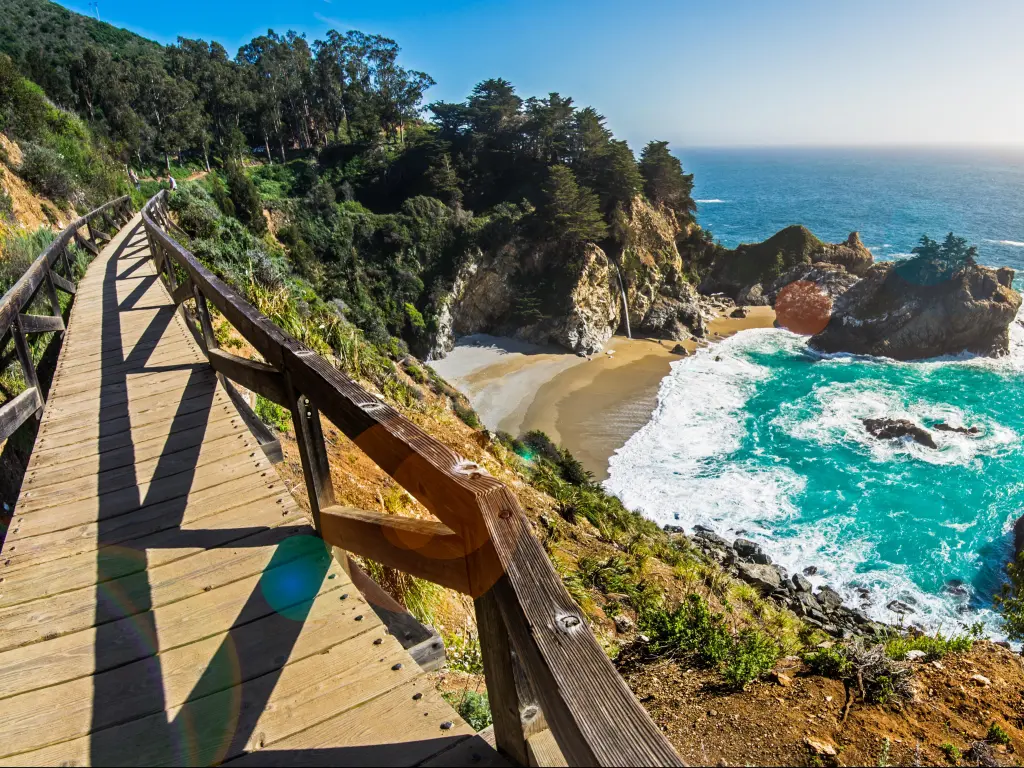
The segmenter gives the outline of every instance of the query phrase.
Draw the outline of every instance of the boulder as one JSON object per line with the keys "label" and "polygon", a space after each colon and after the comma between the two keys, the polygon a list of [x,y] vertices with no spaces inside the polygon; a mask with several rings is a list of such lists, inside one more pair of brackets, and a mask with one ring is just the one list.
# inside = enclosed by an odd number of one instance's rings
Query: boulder
{"label": "boulder", "polygon": [[745,318],[749,315],[749,311],[744,307],[738,307],[730,313],[730,317],[740,319]]}
{"label": "boulder", "polygon": [[916,612],[912,607],[905,602],[898,600],[892,600],[886,606],[888,610],[900,614],[912,614]]}
{"label": "boulder", "polygon": [[843,603],[843,599],[841,595],[829,586],[825,586],[820,589],[816,595],[818,601],[827,612],[838,609]]}
{"label": "boulder", "polygon": [[932,436],[928,431],[908,420],[902,419],[880,418],[868,418],[862,420],[867,432],[880,439],[893,439],[909,437],[919,444],[934,449],[938,447]]}
{"label": "boulder", "polygon": [[834,302],[861,279],[850,273],[843,266],[821,262],[811,264],[801,264],[793,267],[771,282],[765,292],[765,296],[773,306],[783,288],[795,282],[801,281],[815,285],[823,295],[827,297]]}
{"label": "boulder", "polygon": [[830,244],[824,244],[819,252],[815,254],[815,261],[829,264],[841,267],[847,272],[858,277],[864,276],[874,263],[873,255],[863,244],[859,237],[859,233],[855,231],[850,233],[845,243]]}
{"label": "boulder", "polygon": [[637,330],[654,337],[672,340],[685,340],[693,336],[704,337],[707,333],[707,326],[700,308],[700,302],[696,292],[689,284],[684,283],[672,287],[673,295],[659,294],[655,299],[637,327]]}
{"label": "boulder", "polygon": [[681,344],[676,344],[672,349],[670,353],[685,357],[690,354],[686,348]]}
{"label": "boulder", "polygon": [[696,532],[693,538],[706,541],[719,547],[725,548],[729,548],[729,542],[723,537],[713,532],[701,530]]}
{"label": "boulder", "polygon": [[817,566],[812,565],[804,568],[802,573],[806,576],[818,574],[818,570]]}
{"label": "boulder", "polygon": [[1012,269],[998,270],[970,263],[947,272],[906,267],[909,261],[899,265],[889,262],[874,265],[862,279],[837,299],[826,327],[810,339],[811,347],[824,352],[844,352],[911,360],[968,352],[981,355],[998,356],[1008,353],[1009,327],[1022,303],[1021,295],[1005,284],[1012,281]]}
{"label": "boulder", "polygon": [[943,422],[941,422],[934,425],[933,428],[938,431],[951,432],[969,435],[976,435],[980,434],[980,430],[977,426],[967,427],[960,426],[956,427]]}
{"label": "boulder", "polygon": [[758,588],[763,594],[768,595],[782,587],[782,580],[777,571],[768,565],[741,562],[737,564],[739,577],[744,581]]}
{"label": "boulder", "polygon": [[751,558],[756,554],[762,554],[763,552],[760,546],[754,542],[744,538],[738,538],[733,542],[733,547],[740,557]]}
{"label": "boulder", "polygon": [[812,592],[812,584],[804,577],[798,574],[794,574],[792,577],[792,582],[794,586],[799,592],[808,593]]}

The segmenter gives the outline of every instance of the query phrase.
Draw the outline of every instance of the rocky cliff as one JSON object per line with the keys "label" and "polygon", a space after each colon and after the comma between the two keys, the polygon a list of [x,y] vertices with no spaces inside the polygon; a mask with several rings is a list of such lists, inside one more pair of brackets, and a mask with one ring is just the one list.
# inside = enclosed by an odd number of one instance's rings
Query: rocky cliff
{"label": "rocky cliff", "polygon": [[875,355],[907,360],[968,352],[996,357],[1008,351],[1009,327],[1022,303],[1021,295],[1012,289],[1013,269],[994,269],[974,264],[965,265],[941,281],[930,283],[913,282],[895,263],[885,262],[873,266],[865,276],[836,300],[827,326],[810,340],[811,346],[823,351]]}
{"label": "rocky cliff", "polygon": [[498,247],[473,252],[458,269],[452,282],[434,297],[432,312],[435,330],[427,351],[430,358],[442,357],[452,349],[456,337],[482,332],[513,336],[539,344],[555,344],[582,355],[596,354],[616,331],[626,329],[623,294],[628,311],[629,327],[638,334],[678,340],[706,334],[706,313],[696,289],[685,279],[686,270],[676,241],[689,235],[694,225],[682,225],[670,210],[653,206],[638,196],[625,212],[615,253],[611,255],[595,244],[588,244],[580,255],[568,254],[556,244],[536,242],[520,234]]}
{"label": "rocky cliff", "polygon": [[720,253],[700,288],[703,293],[724,292],[741,304],[753,305],[774,303],[774,297],[783,286],[798,279],[823,279],[834,287],[839,287],[835,280],[841,274],[835,269],[818,270],[814,278],[807,278],[807,270],[813,265],[829,265],[840,268],[843,273],[857,277],[864,276],[873,263],[873,256],[860,240],[858,233],[852,232],[845,242],[832,244],[823,242],[804,226],[794,225],[782,230],[761,243],[742,244],[733,250]]}

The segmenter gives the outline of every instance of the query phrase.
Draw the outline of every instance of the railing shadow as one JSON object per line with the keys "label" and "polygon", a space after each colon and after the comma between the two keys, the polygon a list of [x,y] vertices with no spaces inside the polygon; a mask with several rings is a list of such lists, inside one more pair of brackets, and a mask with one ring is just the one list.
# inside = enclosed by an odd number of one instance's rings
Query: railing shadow
{"label": "railing shadow", "polygon": [[[175,764],[213,763],[241,753],[272,692],[331,561],[319,538],[302,552],[289,542],[312,537],[292,537],[277,544],[273,558],[189,695],[181,701],[167,701],[146,555],[154,540],[123,541],[124,515],[160,502],[164,519],[158,547],[272,546],[283,534],[267,539],[268,527],[204,530],[181,528],[203,443],[201,439],[181,440],[186,430],[206,431],[217,382],[204,364],[192,368],[161,453],[144,495],[135,472],[135,447],[124,431],[130,423],[129,378],[167,368],[146,365],[173,320],[175,309],[169,303],[158,310],[127,356],[123,352],[121,313],[133,310],[156,280],[151,276],[140,278],[135,274],[146,255],[144,230],[140,224],[132,229],[105,266],[102,294],[99,448],[98,487],[98,534],[94,677],[90,754],[92,765],[135,765],[156,754]],[[124,625],[118,620],[131,617],[133,633],[148,652],[124,668]],[[221,708],[206,697],[244,684],[244,709],[226,695]],[[125,281],[139,282],[125,299],[118,299],[118,288]],[[117,726],[132,721],[132,738],[127,740]],[[263,638],[273,638],[274,658],[264,651]],[[284,601],[274,599],[283,582],[290,586]],[[201,710],[202,724],[195,723],[194,710]],[[132,707],[126,711],[126,682]],[[181,705],[173,719],[165,712]],[[309,532],[297,526],[293,533]]]}

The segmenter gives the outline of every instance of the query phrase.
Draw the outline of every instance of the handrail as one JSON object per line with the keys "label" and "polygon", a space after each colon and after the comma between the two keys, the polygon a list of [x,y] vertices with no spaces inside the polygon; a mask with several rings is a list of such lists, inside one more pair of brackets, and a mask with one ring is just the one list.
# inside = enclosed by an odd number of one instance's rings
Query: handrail
{"label": "handrail", "polygon": [[[66,227],[32,263],[18,281],[0,299],[0,352],[6,348],[8,336],[13,337],[14,351],[0,357],[0,371],[6,368],[14,357],[18,358],[27,386],[25,390],[0,407],[0,441],[5,440],[31,417],[38,417],[44,405],[44,399],[27,340],[28,334],[50,332],[63,333],[65,329],[57,289],[74,296],[76,292],[73,273],[67,250],[72,240],[94,254],[100,253],[99,240],[109,241],[113,236],[93,224],[98,219],[115,232],[131,217],[130,198],[126,195],[111,201],[79,218]],[[51,310],[51,315],[23,314],[24,310],[32,303],[41,287],[45,287]],[[79,230],[85,227],[88,237],[83,237]],[[64,275],[57,270],[63,266]]]}
{"label": "handrail", "polygon": [[[545,721],[567,761],[580,765],[681,765],[680,759],[611,664],[553,568],[514,495],[501,482],[427,434],[269,320],[167,233],[174,226],[166,209],[167,191],[161,191],[144,205],[142,217],[155,265],[176,304],[192,298],[199,327],[192,326],[216,372],[290,409],[315,527],[327,543],[469,594],[474,598],[497,748],[522,766],[531,763],[529,736]],[[320,421],[321,412],[442,522],[417,521],[336,506]],[[267,362],[257,363],[219,350],[206,304],[210,301]],[[175,266],[186,275],[179,284]]]}

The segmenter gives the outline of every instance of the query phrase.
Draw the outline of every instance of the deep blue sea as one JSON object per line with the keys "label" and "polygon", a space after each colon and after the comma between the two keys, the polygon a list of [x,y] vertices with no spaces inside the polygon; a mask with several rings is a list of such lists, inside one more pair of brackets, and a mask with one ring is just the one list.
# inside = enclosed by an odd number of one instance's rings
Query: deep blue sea
{"label": "deep blue sea", "polygon": [[[730,538],[743,530],[792,572],[814,564],[819,570],[812,582],[833,584],[849,602],[883,621],[900,619],[887,605],[897,598],[913,608],[902,620],[951,633],[980,620],[995,637],[1003,634],[991,600],[1003,580],[1004,563],[1012,556],[1012,523],[1024,513],[1024,327],[1013,324],[1011,355],[997,360],[965,356],[911,363],[846,355],[821,356],[808,351],[805,338],[780,329],[747,331],[676,363],[662,384],[653,418],[611,458],[608,487],[628,505],[661,523],[706,524]],[[684,167],[695,174],[700,221],[728,246],[761,240],[788,224],[803,223],[825,240],[839,241],[856,229],[878,259],[903,258],[924,232],[937,239],[951,230],[978,245],[982,262],[1024,269],[1024,153],[949,151],[787,150],[683,152]],[[938,451],[909,442],[881,442],[866,434],[861,419],[882,415],[910,419],[930,427],[940,422],[981,428],[979,437],[935,431]],[[856,591],[859,586],[871,590],[866,600]]]}

